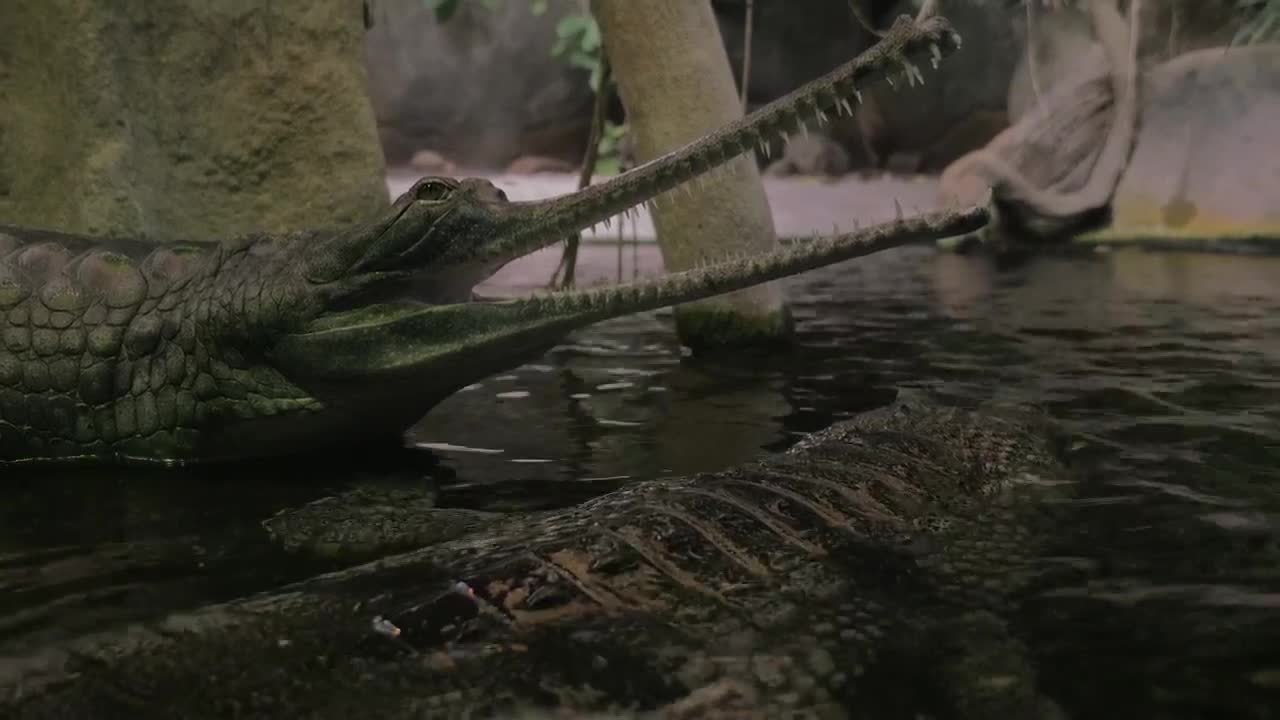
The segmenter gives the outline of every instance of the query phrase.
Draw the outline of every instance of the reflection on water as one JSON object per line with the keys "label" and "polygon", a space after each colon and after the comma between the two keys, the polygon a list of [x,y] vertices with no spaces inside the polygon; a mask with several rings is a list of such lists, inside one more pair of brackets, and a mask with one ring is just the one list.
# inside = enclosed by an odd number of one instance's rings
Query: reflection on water
{"label": "reflection on water", "polygon": [[577,333],[542,359],[457,393],[412,430],[411,464],[392,453],[305,466],[293,463],[177,474],[132,471],[7,477],[0,513],[0,644],[16,649],[115,622],[239,595],[316,572],[325,561],[287,555],[269,541],[261,523],[273,513],[356,487],[413,489],[441,505],[496,511],[573,504],[636,479],[717,469],[792,442],[797,435],[890,400],[896,387],[928,387],[963,404],[996,397],[1038,402],[1080,435],[1093,471],[1074,495],[1058,505],[1062,529],[1041,562],[1049,578],[1026,598],[1019,619],[1048,688],[1079,716],[1201,717],[1208,713],[1264,717],[1280,698],[1280,259],[1130,252],[1041,259],[1013,268],[911,248],[807,275],[792,284],[800,342],[793,351],[762,359],[683,359],[667,314],[628,317]]}

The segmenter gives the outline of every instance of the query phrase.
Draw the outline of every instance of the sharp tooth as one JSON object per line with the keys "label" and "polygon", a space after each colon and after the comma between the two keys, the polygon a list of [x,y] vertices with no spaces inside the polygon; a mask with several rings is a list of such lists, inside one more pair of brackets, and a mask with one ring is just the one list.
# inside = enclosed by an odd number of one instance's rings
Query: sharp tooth
{"label": "sharp tooth", "polygon": [[771,158],[771,149],[769,143],[764,143],[762,149],[766,160]]}
{"label": "sharp tooth", "polygon": [[859,104],[863,104],[863,98],[860,90],[855,90],[854,93],[856,102]]}
{"label": "sharp tooth", "polygon": [[854,114],[852,108],[847,99],[842,98],[839,99],[837,104],[839,109],[851,116]]}
{"label": "sharp tooth", "polygon": [[935,43],[930,43],[930,51],[935,63],[941,60],[943,56],[940,47]]}
{"label": "sharp tooth", "polygon": [[818,110],[816,114],[817,121],[821,127],[826,124],[828,120],[826,114],[822,110]]}
{"label": "sharp tooth", "polygon": [[799,125],[800,132],[803,137],[808,137],[808,129],[806,123],[800,120]]}
{"label": "sharp tooth", "polygon": [[896,88],[892,75],[886,75],[886,81],[891,88]]}

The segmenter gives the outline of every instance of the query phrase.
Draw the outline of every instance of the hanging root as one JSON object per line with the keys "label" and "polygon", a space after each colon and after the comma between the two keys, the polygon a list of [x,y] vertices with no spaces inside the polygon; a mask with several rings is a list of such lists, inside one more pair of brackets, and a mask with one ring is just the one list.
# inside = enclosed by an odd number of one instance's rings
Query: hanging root
{"label": "hanging root", "polygon": [[1078,230],[1095,221],[1107,208],[1130,158],[1139,121],[1138,24],[1141,0],[1131,0],[1127,22],[1111,0],[1089,0],[1089,13],[1093,30],[1104,50],[1108,65],[1078,84],[1051,92],[1044,102],[1049,113],[1032,112],[991,141],[990,145],[958,159],[944,174],[944,186],[970,175],[991,188],[994,203],[1000,208],[1000,228],[992,227],[994,232],[1042,240],[1053,239]]}

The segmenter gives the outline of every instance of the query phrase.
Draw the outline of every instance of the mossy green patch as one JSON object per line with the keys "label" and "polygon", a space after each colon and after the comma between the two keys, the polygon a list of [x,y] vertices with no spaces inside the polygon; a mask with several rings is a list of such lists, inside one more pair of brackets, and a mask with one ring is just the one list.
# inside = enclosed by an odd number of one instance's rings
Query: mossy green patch
{"label": "mossy green patch", "polygon": [[683,344],[698,353],[713,352],[723,350],[737,351],[754,349],[767,350],[790,346],[793,340],[794,321],[789,308],[785,305],[780,309],[757,314],[751,314],[724,306],[699,304],[678,307],[675,314],[677,332]]}
{"label": "mossy green patch", "polygon": [[322,0],[307,3],[209,2],[181,0],[157,8],[147,3],[106,3],[89,0],[7,0],[4,7],[5,41],[0,47],[0,222],[86,233],[169,239],[213,239],[253,231],[281,231],[354,222],[387,206],[383,158],[366,89],[361,16],[349,0]]}

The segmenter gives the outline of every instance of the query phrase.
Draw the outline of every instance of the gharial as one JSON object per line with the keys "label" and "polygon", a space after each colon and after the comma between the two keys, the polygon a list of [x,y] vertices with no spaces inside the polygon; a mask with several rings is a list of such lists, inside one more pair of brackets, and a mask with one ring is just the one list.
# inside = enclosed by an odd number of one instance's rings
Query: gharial
{"label": "gharial", "polygon": [[[684,718],[948,718],[1054,720],[1067,717],[1053,695],[1061,689],[1037,676],[1035,652],[1017,608],[1051,570],[1036,561],[1054,541],[1054,502],[1072,494],[1077,473],[1060,463],[1071,442],[1042,413],[998,403],[964,411],[904,393],[893,405],[856,416],[802,440],[790,451],[719,472],[638,482],[573,508],[498,517],[459,537],[223,603],[157,613],[144,621],[66,629],[67,638],[7,652],[0,663],[0,716],[29,720],[94,717],[163,718]],[[434,523],[437,511],[410,511],[419,524]]]}
{"label": "gharial", "polygon": [[665,193],[753,148],[766,136],[798,131],[828,111],[847,112],[861,88],[897,73],[911,83],[921,78],[917,63],[934,63],[959,47],[960,38],[944,19],[934,16],[917,23],[903,16],[876,46],[836,70],[730,125],[623,175],[573,194],[540,202],[511,202],[488,181],[424,178],[373,220],[351,229],[251,236],[207,245],[163,245],[0,225],[0,462],[201,462],[285,454],[403,432],[435,404],[467,384],[538,357],[572,329],[610,318],[723,293],[913,241],[963,234],[980,228],[988,218],[984,207],[936,213],[641,283],[500,302],[474,301],[472,289],[506,263]]}

